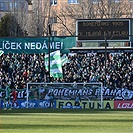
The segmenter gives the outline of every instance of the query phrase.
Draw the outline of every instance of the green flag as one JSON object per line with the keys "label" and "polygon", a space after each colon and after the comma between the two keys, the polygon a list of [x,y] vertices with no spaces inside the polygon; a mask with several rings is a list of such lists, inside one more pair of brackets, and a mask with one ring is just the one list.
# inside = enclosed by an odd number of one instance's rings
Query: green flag
{"label": "green flag", "polygon": [[0,50],[0,56],[5,52],[1,50]]}
{"label": "green flag", "polygon": [[[55,78],[62,78],[63,77],[62,68],[61,59],[60,54],[60,50],[56,50],[58,51],[55,51],[51,53],[50,54],[50,75]],[[46,70],[48,70],[49,62],[49,57],[47,54],[45,57],[45,66]]]}
{"label": "green flag", "polygon": [[63,67],[66,63],[69,63],[69,60],[66,54],[64,54],[61,58],[61,63]]}

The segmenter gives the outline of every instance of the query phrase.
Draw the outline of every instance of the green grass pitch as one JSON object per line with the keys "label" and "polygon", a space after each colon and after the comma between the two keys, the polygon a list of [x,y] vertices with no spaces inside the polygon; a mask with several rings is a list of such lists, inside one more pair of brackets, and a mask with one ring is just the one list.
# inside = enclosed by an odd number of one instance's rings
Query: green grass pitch
{"label": "green grass pitch", "polygon": [[13,109],[15,110],[7,111],[0,110],[0,133],[133,133],[133,110],[125,110],[127,111],[121,110],[115,110],[117,111],[111,110],[99,110],[79,109]]}

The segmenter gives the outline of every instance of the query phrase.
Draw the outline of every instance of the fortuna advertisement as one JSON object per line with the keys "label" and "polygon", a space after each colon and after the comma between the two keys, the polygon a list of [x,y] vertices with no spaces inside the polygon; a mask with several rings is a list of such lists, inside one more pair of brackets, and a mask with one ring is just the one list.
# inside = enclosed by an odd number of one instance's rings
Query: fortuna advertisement
{"label": "fortuna advertisement", "polygon": [[85,100],[81,101],[79,106],[75,106],[75,104],[74,100],[57,100],[56,107],[59,108],[75,108],[90,109],[102,109],[100,108],[107,109],[114,109],[114,101],[103,101],[103,106],[100,101],[87,101]]}

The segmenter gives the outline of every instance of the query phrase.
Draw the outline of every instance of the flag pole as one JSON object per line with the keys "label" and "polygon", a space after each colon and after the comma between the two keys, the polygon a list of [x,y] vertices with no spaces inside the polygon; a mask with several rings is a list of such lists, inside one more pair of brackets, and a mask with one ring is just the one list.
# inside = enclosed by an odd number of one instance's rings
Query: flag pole
{"label": "flag pole", "polygon": [[107,70],[106,66],[107,60],[107,39],[105,35],[105,78],[104,85],[106,88],[106,78]]}
{"label": "flag pole", "polygon": [[51,29],[51,23],[49,23],[48,26],[48,34],[49,32],[48,37],[48,57],[49,55],[48,62],[48,66],[49,78],[49,83],[50,81],[50,37],[52,36]]}
{"label": "flag pole", "polygon": [[49,78],[49,83],[50,81],[50,34],[48,37],[48,66]]}
{"label": "flag pole", "polygon": [[50,13],[51,7],[50,0],[49,1],[49,5],[48,18],[48,65],[49,79],[49,83],[50,81],[50,40],[51,32],[51,28],[50,17]]}

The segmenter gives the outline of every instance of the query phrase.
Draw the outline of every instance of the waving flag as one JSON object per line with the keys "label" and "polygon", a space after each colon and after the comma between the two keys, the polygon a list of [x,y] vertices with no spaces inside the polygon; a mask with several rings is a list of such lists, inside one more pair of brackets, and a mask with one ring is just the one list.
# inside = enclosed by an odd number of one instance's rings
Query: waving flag
{"label": "waving flag", "polygon": [[[60,54],[60,50],[56,50],[58,51],[55,51],[51,53],[50,54],[50,75],[54,77],[55,78],[62,78],[63,77],[62,68],[61,59]],[[47,54],[45,57],[45,66],[46,70],[48,70],[49,62],[49,57]]]}
{"label": "waving flag", "polygon": [[1,50],[0,50],[0,56],[5,52]]}
{"label": "waving flag", "polygon": [[66,54],[64,54],[61,58],[61,62],[63,67],[66,63],[69,63],[69,60]]}

